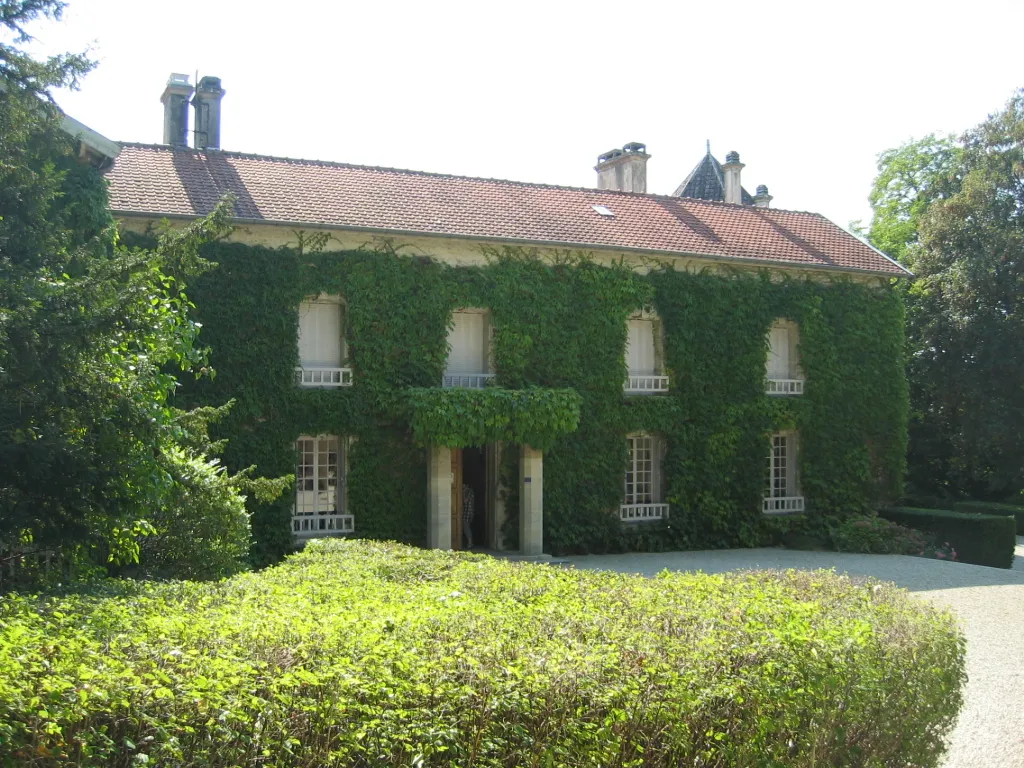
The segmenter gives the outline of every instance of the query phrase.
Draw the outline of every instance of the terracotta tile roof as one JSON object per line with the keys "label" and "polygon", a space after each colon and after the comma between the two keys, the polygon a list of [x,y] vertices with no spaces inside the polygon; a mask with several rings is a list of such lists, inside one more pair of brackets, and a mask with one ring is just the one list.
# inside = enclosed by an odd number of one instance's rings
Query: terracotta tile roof
{"label": "terracotta tile roof", "polygon": [[[908,274],[897,264],[817,214],[740,206],[692,199],[502,181],[332,163],[126,143],[108,174],[111,209],[118,215],[193,216],[206,215],[225,192],[236,194],[235,217],[252,222],[303,224],[366,230],[561,245],[567,247],[623,249],[744,261],[771,262],[797,267],[864,271],[892,275]],[[594,206],[606,206],[614,216],[600,215]]]}

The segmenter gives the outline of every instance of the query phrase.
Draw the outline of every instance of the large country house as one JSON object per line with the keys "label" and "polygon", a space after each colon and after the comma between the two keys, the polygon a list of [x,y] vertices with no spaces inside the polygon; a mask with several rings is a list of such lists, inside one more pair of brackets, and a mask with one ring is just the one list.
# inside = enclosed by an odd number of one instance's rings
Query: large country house
{"label": "large country house", "polygon": [[672,196],[646,192],[646,147],[636,142],[598,156],[596,188],[575,188],[236,153],[219,148],[222,89],[218,78],[204,77],[193,90],[186,76],[172,75],[164,92],[164,143],[122,143],[106,169],[111,207],[128,236],[145,236],[162,219],[177,225],[207,215],[227,193],[233,196],[234,233],[205,254],[219,266],[189,286],[217,376],[182,387],[189,402],[237,400],[229,422],[221,425],[232,465],[257,464],[262,474],[296,473],[295,493],[275,506],[252,509],[257,546],[274,555],[311,536],[350,535],[401,539],[439,548],[517,549],[529,557],[548,552],[757,544],[782,516],[809,519],[858,511],[898,494],[906,439],[906,386],[902,372],[902,311],[892,280],[908,273],[892,260],[817,214],[777,209],[764,185],[752,196],[742,187],[740,157],[732,151],[723,166],[708,152]]}

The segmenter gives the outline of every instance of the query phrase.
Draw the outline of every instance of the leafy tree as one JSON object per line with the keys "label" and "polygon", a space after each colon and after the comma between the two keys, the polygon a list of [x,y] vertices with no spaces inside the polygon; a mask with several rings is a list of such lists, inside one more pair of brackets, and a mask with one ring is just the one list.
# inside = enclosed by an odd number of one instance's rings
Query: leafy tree
{"label": "leafy tree", "polygon": [[1002,499],[1024,490],[1024,89],[1015,94],[1004,109],[956,140],[927,137],[882,154],[871,200],[875,212],[869,236],[873,244],[901,260],[918,276],[907,289],[909,363],[912,409],[909,464],[911,488],[918,493]]}
{"label": "leafy tree", "polygon": [[[227,232],[225,207],[181,232],[164,230],[154,251],[122,248],[107,210],[105,188],[99,172],[75,159],[73,140],[60,129],[60,114],[48,93],[53,87],[73,87],[92,64],[83,56],[66,55],[38,63],[7,44],[0,44],[0,548],[8,553],[23,544],[101,555],[105,561],[126,562],[138,559],[140,535],[156,534],[146,549],[153,564],[181,568],[194,575],[216,575],[237,567],[249,541],[243,489],[271,497],[280,493],[288,479],[252,481],[247,471],[230,477],[209,455],[220,448],[207,437],[207,423],[223,414],[224,408],[182,412],[168,402],[178,383],[172,371],[205,373],[206,352],[197,345],[199,326],[189,318],[184,280],[212,267],[198,255],[198,246]],[[28,40],[24,25],[42,16],[59,17],[64,5],[54,0],[0,0],[0,25],[20,43]]]}

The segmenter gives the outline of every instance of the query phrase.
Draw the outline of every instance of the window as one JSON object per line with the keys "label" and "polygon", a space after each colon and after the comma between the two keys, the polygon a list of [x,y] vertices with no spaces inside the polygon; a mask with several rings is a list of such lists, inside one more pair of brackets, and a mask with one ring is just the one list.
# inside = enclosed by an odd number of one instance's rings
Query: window
{"label": "window", "polygon": [[780,320],[773,324],[769,330],[766,378],[766,393],[780,395],[803,394],[804,378],[800,369],[798,357],[799,341],[799,330],[796,324],[787,320]]}
{"label": "window", "polygon": [[449,387],[483,388],[495,375],[491,373],[490,351],[491,326],[488,313],[484,310],[469,310],[454,311],[452,318],[453,323],[448,336],[449,356],[442,386]]}
{"label": "window", "polygon": [[629,321],[625,354],[628,373],[625,389],[628,394],[647,394],[668,391],[668,377],[662,374],[659,351],[659,336],[660,326],[648,312],[636,313]]}
{"label": "window", "polygon": [[348,533],[354,531],[354,521],[351,515],[346,514],[346,489],[347,459],[344,441],[335,436],[320,435],[316,437],[302,436],[296,442],[296,496],[292,523],[293,533],[300,538]]}
{"label": "window", "polygon": [[770,514],[800,512],[804,511],[804,498],[799,494],[797,466],[797,437],[795,433],[784,432],[772,435],[770,452],[768,458],[766,490],[763,502],[763,512]]}
{"label": "window", "polygon": [[623,503],[620,508],[620,519],[626,522],[635,522],[662,519],[668,515],[668,504],[662,503],[661,480],[661,441],[653,436],[640,433],[627,437],[627,463],[625,473]]}
{"label": "window", "polygon": [[298,382],[304,386],[338,387],[352,385],[352,369],[344,366],[346,354],[343,330],[343,305],[340,297],[322,295],[302,302],[299,307],[299,366],[296,371]]}

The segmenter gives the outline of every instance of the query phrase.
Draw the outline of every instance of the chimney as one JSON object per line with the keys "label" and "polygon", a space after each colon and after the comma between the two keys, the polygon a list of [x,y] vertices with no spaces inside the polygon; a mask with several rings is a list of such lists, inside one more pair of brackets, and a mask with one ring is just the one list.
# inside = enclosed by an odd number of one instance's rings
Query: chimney
{"label": "chimney", "polygon": [[756,190],[756,194],[754,197],[754,206],[761,208],[769,208],[772,200],[773,196],[769,194],[768,189],[766,185],[759,185]]}
{"label": "chimney", "polygon": [[195,95],[192,101],[196,113],[195,136],[195,148],[200,149],[220,149],[220,102],[225,92],[221,87],[220,77],[204,76],[197,84]]}
{"label": "chimney", "polygon": [[626,144],[622,149],[614,149],[599,156],[595,168],[598,174],[598,189],[605,189],[628,192],[646,193],[646,165],[649,158],[644,144],[636,142]]}
{"label": "chimney", "polygon": [[163,143],[174,146],[187,146],[188,126],[188,107],[189,99],[193,92],[193,88],[189,83],[189,79],[187,75],[172,72],[168,80],[164,91],[160,99],[164,106]]}
{"label": "chimney", "polygon": [[745,167],[740,161],[738,153],[733,151],[726,154],[726,162],[722,167],[724,174],[724,191],[725,203],[742,204],[741,170]]}

